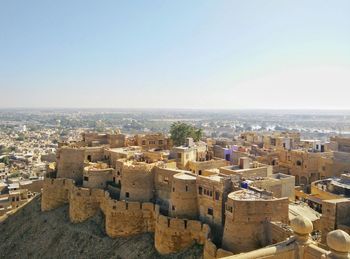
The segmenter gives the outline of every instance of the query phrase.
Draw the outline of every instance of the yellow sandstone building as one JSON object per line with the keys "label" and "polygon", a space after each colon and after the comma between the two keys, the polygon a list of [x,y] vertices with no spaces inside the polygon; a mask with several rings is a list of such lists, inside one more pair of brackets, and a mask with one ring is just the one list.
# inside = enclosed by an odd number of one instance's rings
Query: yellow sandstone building
{"label": "yellow sandstone building", "polygon": [[[185,146],[172,147],[169,138],[161,134],[147,134],[132,136],[127,136],[118,131],[113,134],[101,134],[89,133],[83,134],[82,140],[70,143],[61,143],[57,155],[57,174],[44,180],[41,205],[42,211],[52,210],[68,203],[70,222],[75,223],[84,221],[100,211],[105,215],[105,228],[107,236],[114,238],[148,232],[154,233],[155,247],[160,254],[169,254],[183,250],[195,244],[204,245],[204,258],[324,258],[349,258],[350,242],[348,223],[346,216],[350,208],[348,200],[325,203],[324,207],[327,211],[321,217],[322,240],[316,240],[313,235],[314,224],[308,218],[300,215],[290,219],[289,204],[294,201],[295,181],[308,183],[319,178],[320,158],[317,154],[294,152],[293,148],[299,143],[300,136],[292,134],[265,138],[263,143],[270,148],[273,143],[280,151],[274,165],[263,164],[248,157],[240,157],[237,164],[232,164],[231,159],[213,157],[213,147],[201,141],[196,143],[189,138]],[[246,142],[259,142],[258,138],[251,134],[246,134],[241,138]],[[287,173],[273,173],[276,166],[287,168]],[[298,166],[304,168],[296,172]]]}

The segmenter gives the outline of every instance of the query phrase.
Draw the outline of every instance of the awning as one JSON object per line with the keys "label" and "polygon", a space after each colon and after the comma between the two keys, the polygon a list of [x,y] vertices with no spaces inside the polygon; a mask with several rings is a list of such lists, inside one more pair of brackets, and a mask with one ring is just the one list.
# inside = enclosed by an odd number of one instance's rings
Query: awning
{"label": "awning", "polygon": [[322,199],[319,198],[314,196],[309,196],[305,199],[315,203],[322,205]]}

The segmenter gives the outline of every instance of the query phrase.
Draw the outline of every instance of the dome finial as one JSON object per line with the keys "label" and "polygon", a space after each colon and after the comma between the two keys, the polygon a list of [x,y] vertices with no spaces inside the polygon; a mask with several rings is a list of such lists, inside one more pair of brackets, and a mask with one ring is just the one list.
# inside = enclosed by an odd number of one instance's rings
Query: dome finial
{"label": "dome finial", "polygon": [[293,230],[296,234],[304,236],[305,235],[309,235],[313,230],[313,225],[310,219],[307,218],[301,215],[298,215],[298,216],[291,220],[291,226]]}
{"label": "dome finial", "polygon": [[327,244],[330,249],[331,249],[332,253],[332,254],[336,255],[337,258],[350,258],[350,235],[345,232],[345,231],[338,229],[328,233],[327,238]]}

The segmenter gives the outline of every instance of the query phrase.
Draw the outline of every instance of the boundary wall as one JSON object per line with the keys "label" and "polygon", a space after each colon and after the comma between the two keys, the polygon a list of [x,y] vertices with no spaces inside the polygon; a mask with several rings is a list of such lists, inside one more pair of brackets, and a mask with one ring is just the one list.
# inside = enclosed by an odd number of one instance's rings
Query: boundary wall
{"label": "boundary wall", "polygon": [[218,249],[216,245],[209,239],[207,239],[204,246],[203,255],[203,259],[212,259],[228,257],[233,255],[233,253],[226,250],[220,248]]}
{"label": "boundary wall", "polygon": [[155,232],[155,246],[158,252],[162,254],[167,254],[177,252],[187,248],[197,243],[198,244],[203,245],[210,234],[210,227],[206,224],[204,224],[199,221],[174,218],[167,217],[162,215],[158,214],[156,221]]}
{"label": "boundary wall", "polygon": [[70,222],[75,223],[82,222],[95,215],[96,215],[100,208],[100,203],[101,205],[102,200],[105,196],[104,194],[104,190],[100,189],[93,189],[83,188],[74,186],[70,189],[69,196],[69,212]]}
{"label": "boundary wall", "polygon": [[74,180],[61,178],[55,179],[45,178],[43,186],[42,201],[41,205],[42,211],[52,210],[69,203],[69,215],[71,223],[77,223],[82,222],[95,215],[101,210],[105,216],[105,225],[106,233],[110,238],[123,237],[148,232],[155,233],[155,247],[160,254],[168,254],[180,251],[196,244],[204,245],[210,234],[210,227],[196,220],[190,220],[167,217],[160,214],[160,206],[150,202],[139,202],[121,201],[115,200],[110,197],[109,193],[101,189],[92,189],[75,186]]}
{"label": "boundary wall", "polygon": [[62,178],[56,179],[45,178],[43,184],[41,207],[42,211],[48,211],[59,207],[69,202],[69,198],[68,196],[70,191],[73,187],[75,184],[74,180]]}

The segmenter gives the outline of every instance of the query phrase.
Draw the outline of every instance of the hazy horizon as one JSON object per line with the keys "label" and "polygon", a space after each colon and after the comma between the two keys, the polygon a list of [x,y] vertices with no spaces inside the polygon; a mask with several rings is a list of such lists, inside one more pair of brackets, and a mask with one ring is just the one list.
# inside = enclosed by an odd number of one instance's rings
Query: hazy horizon
{"label": "hazy horizon", "polygon": [[297,108],[293,109],[283,108],[279,109],[277,108],[273,109],[263,108],[262,109],[258,108],[202,108],[183,108],[179,107],[175,108],[169,107],[140,107],[138,108],[132,107],[72,107],[0,107],[0,111],[22,111],[20,112],[29,111],[65,111],[69,110],[80,111],[94,111],[98,112],[129,111],[141,111],[146,112],[151,111],[162,112],[160,111],[169,112],[174,112],[178,111],[187,112],[185,111],[194,112],[243,112],[266,113],[280,113],[295,112],[299,114],[308,113],[318,112],[333,113],[342,113],[340,112],[350,113],[350,109],[309,109]]}
{"label": "hazy horizon", "polygon": [[328,1],[324,0],[296,1],[225,1],[134,1],[130,2],[108,1],[68,1],[50,2],[38,0],[34,1],[12,1],[0,3],[0,71],[1,109],[17,108],[58,109],[164,109],[219,110],[350,110],[348,98],[350,83],[350,2],[345,0]]}

